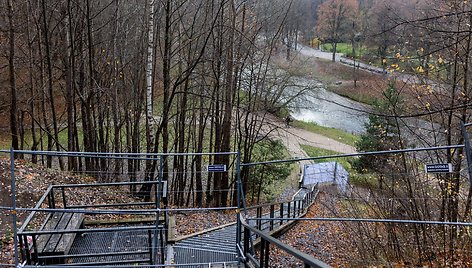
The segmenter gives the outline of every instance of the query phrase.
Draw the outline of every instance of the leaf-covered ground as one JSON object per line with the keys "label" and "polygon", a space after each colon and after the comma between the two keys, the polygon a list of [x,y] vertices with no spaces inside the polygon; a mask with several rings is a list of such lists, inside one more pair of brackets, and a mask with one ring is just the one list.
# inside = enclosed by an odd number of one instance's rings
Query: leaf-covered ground
{"label": "leaf-covered ground", "polygon": [[[93,178],[81,176],[76,176],[69,173],[46,168],[20,160],[15,160],[16,195],[17,208],[32,208],[45,192],[49,185],[56,184],[65,184],[88,183],[96,181]],[[0,253],[0,264],[10,264],[14,263],[14,253],[13,238],[12,217],[11,212],[7,210],[1,210],[0,223],[0,241],[2,249]],[[120,189],[110,189],[110,191],[105,191],[102,189],[85,189],[82,191],[68,193],[68,199],[71,204],[94,202],[106,203],[113,202],[113,197],[121,202],[129,202],[132,198],[115,195],[111,192],[117,193],[123,191]],[[0,194],[0,206],[9,208],[12,204],[11,179],[11,167],[9,158],[0,158],[0,181],[1,185]],[[19,228],[27,216],[28,212],[19,212],[17,224]]]}
{"label": "leaf-covered ground", "polygon": [[[335,222],[313,221],[300,221],[296,226],[280,237],[281,241],[334,267],[344,267],[351,266],[353,260],[357,260],[358,256],[357,251],[352,241],[348,232],[343,227],[341,223]],[[333,211],[336,211],[338,204],[334,197],[320,193],[316,202],[309,210],[306,216],[307,218],[326,217],[333,217]],[[277,248],[271,247],[273,252],[271,257],[274,262],[278,264],[273,267],[303,267],[303,263],[290,256]]]}
{"label": "leaf-covered ground", "polygon": [[209,229],[219,226],[234,222],[236,222],[236,211],[203,211],[199,212],[192,212],[176,213],[176,236],[183,236],[198,232]]}
{"label": "leaf-covered ground", "polygon": [[[33,207],[39,198],[43,195],[49,184],[66,182],[71,183],[75,181],[75,178],[63,175],[56,171],[48,170],[39,167],[35,167],[22,161],[16,161],[15,166],[16,187],[17,191],[17,207]],[[10,211],[6,210],[1,210],[0,223],[0,241],[1,245],[0,260],[0,264],[10,264],[14,263],[13,231],[12,226],[12,216]],[[11,175],[10,160],[7,158],[0,158],[0,181],[1,185],[0,194],[0,206],[9,208],[12,204],[11,181]],[[18,226],[20,226],[25,218],[27,213],[22,212],[18,214]]]}
{"label": "leaf-covered ground", "polygon": [[[90,183],[96,182],[95,178],[84,176],[74,175],[70,173],[46,168],[39,165],[34,165],[24,161],[18,160],[15,164],[16,192],[17,207],[22,208],[32,208],[45,192],[49,185],[54,184],[67,184]],[[176,217],[176,235],[181,236],[186,235],[232,222],[236,220],[234,211],[202,211],[197,213],[183,212],[175,213]],[[85,188],[81,190],[66,190],[67,199],[69,204],[96,204],[129,203],[143,200],[134,198],[126,187],[116,187]],[[0,264],[14,264],[14,250],[12,220],[12,216],[9,210],[0,210]],[[11,191],[11,177],[10,160],[7,158],[0,158],[0,207],[10,207],[12,198]],[[135,220],[139,217],[135,215],[118,215],[104,214],[105,215],[88,216],[87,220],[103,220],[108,221],[117,219],[124,220],[132,218]],[[20,227],[28,213],[22,212],[18,214],[18,227]],[[127,206],[121,209],[129,209]],[[149,209],[149,207],[141,207],[144,208]]]}

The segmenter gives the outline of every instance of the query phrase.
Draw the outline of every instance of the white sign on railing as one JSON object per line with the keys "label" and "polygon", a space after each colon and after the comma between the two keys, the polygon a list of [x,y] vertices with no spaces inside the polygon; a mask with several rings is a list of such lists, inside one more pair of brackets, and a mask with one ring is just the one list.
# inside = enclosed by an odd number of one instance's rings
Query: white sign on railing
{"label": "white sign on railing", "polygon": [[452,171],[452,164],[450,163],[440,163],[438,164],[426,164],[425,167],[425,171],[428,173],[451,173]]}

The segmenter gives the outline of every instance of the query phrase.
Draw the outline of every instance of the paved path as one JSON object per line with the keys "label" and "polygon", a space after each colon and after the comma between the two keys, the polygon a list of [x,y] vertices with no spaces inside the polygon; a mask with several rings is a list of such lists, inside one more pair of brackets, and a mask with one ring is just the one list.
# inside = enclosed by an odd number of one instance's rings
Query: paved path
{"label": "paved path", "polygon": [[[327,52],[312,48],[301,44],[297,44],[299,53],[305,56],[319,58],[327,60],[332,60],[332,52]],[[344,55],[340,53],[336,53],[335,60],[335,61],[339,62],[341,57]]]}
{"label": "paved path", "polygon": [[[306,130],[294,127],[287,127],[282,119],[270,115],[266,115],[265,122],[263,129],[265,131],[271,131],[270,137],[281,140],[281,141],[287,149],[291,158],[305,158],[309,157],[303,149],[301,145],[307,145],[324,149],[335,151],[341,154],[351,154],[357,152],[354,147],[335,140]],[[292,182],[288,188],[287,186],[281,196],[280,200],[286,200],[288,196],[290,198],[298,189],[298,184],[301,172],[306,164],[312,164],[311,160],[298,161],[299,166],[299,170],[294,170],[288,179]]]}
{"label": "paved path", "polygon": [[[381,74],[387,74],[387,72],[381,68],[367,64],[357,61],[347,58],[343,57],[343,53],[336,53],[335,61],[346,65],[353,66],[355,62],[355,64],[361,69],[371,72]],[[332,52],[323,51],[306,46],[298,44],[299,48],[299,53],[305,56],[310,57],[314,57],[323,59],[328,60],[332,60]]]}
{"label": "paved path", "polygon": [[[394,71],[395,72],[389,72],[381,68],[368,64],[356,61],[355,64],[361,69],[365,71],[382,75],[386,75],[389,77],[394,77],[398,80],[402,81],[408,84],[416,84],[425,82],[435,87],[439,86],[437,82],[427,79],[423,81],[419,76],[415,75],[402,73]],[[332,53],[323,51],[306,46],[301,44],[297,44],[299,53],[302,55],[309,57],[314,57],[327,60],[332,60]],[[342,53],[336,53],[335,61],[346,65],[353,66],[354,64],[354,60],[344,57]]]}
{"label": "paved path", "polygon": [[288,149],[292,157],[307,157],[307,155],[301,146],[302,144],[320,148],[334,151],[345,154],[355,153],[356,151],[354,147],[324,136],[302,129],[291,127],[286,127],[278,130],[278,136],[284,144]]}

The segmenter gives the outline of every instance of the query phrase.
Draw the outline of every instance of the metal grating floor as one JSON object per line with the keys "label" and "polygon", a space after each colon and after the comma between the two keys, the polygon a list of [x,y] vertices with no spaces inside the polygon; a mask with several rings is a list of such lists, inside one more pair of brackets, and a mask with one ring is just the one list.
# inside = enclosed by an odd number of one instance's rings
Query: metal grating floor
{"label": "metal grating floor", "polygon": [[94,263],[101,262],[105,264],[138,264],[150,264],[149,234],[147,230],[126,230],[128,231],[103,232],[82,234],[77,236],[73,244],[69,253],[71,255],[75,255],[79,254],[84,255],[104,254],[101,256],[90,256],[76,257],[69,259],[68,263],[75,264],[84,263]]}
{"label": "metal grating floor", "polygon": [[[173,246],[174,250],[174,259],[176,264],[201,264],[199,265],[185,266],[188,267],[209,267],[208,263],[237,263],[236,240],[236,225],[232,225],[227,227],[204,234],[183,240],[178,242]],[[229,267],[225,265],[222,265],[222,267]],[[206,266],[202,264],[206,262]]]}

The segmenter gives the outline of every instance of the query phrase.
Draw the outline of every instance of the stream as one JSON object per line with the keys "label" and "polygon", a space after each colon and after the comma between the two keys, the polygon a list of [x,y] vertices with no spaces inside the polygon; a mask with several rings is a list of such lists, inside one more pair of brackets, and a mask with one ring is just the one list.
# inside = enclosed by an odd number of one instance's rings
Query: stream
{"label": "stream", "polygon": [[[338,129],[355,134],[362,134],[365,130],[365,125],[368,121],[368,115],[362,111],[366,111],[370,108],[366,105],[362,104],[341,96],[325,89],[323,84],[312,80],[301,78],[297,78],[295,82],[300,86],[305,86],[313,88],[294,99],[291,103],[289,109],[293,118],[300,121],[313,122],[319,125]],[[292,88],[289,92],[294,93],[298,88]]]}
{"label": "stream", "polygon": [[[334,128],[358,135],[365,132],[365,126],[368,121],[368,115],[365,111],[371,110],[369,106],[349,99],[327,90],[322,83],[302,78],[296,78],[294,81],[297,87],[289,88],[287,91],[289,95],[294,94],[302,87],[309,87],[311,88],[293,100],[289,107],[292,117],[298,121],[313,122],[322,126]],[[405,118],[398,120],[404,138],[408,145],[413,147],[422,146],[429,143],[436,143],[444,141],[445,137],[440,125],[421,118]]]}

